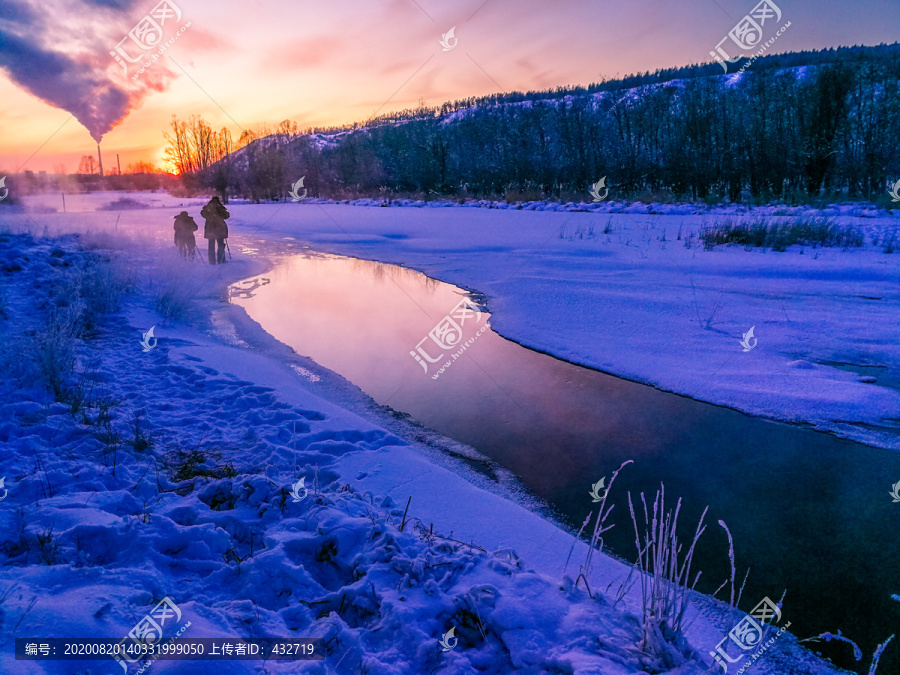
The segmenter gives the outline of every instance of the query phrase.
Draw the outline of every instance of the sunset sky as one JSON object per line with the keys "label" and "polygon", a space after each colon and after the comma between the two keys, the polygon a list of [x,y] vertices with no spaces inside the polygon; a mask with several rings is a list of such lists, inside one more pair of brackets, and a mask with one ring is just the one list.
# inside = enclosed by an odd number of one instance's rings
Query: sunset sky
{"label": "sunset sky", "polygon": [[[104,164],[113,166],[118,152],[123,166],[140,159],[162,164],[164,145],[162,134],[174,112],[183,118],[198,112],[217,128],[228,125],[235,137],[258,124],[293,119],[301,128],[362,120],[376,113],[412,107],[422,98],[428,105],[501,91],[540,89],[594,82],[606,77],[712,60],[709,53],[758,0],[689,0],[685,2],[650,0],[461,0],[330,0],[326,2],[281,2],[273,0],[175,0],[182,16],[163,25],[164,41],[191,22],[159,61],[133,81],[138,66],[129,64],[128,75],[109,53],[159,0],[0,0],[0,174],[30,169],[52,171],[59,163],[73,173],[81,155],[96,152],[91,135],[68,111],[45,101],[52,101],[95,119],[99,130],[111,114],[114,126],[103,138]],[[771,50],[781,52],[859,44],[870,45],[900,41],[900,10],[896,0],[774,0],[792,25]],[[456,48],[444,52],[438,40],[455,25]]]}

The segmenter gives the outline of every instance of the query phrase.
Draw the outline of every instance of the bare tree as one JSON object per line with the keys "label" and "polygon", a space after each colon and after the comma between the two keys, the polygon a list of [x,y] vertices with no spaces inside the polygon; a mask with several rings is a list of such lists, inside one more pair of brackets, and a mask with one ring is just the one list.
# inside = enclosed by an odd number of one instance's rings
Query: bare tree
{"label": "bare tree", "polygon": [[76,173],[81,174],[93,174],[97,172],[97,165],[96,160],[91,154],[82,156]]}
{"label": "bare tree", "polygon": [[183,175],[195,172],[195,162],[191,150],[187,128],[187,122],[179,121],[173,113],[171,123],[172,133],[164,132],[163,136],[168,144],[165,153],[166,160],[178,174]]}
{"label": "bare tree", "polygon": [[131,174],[153,174],[160,173],[160,171],[152,162],[142,161],[131,163],[128,164],[124,173]]}
{"label": "bare tree", "polygon": [[296,122],[286,119],[279,123],[276,129],[276,133],[292,138],[298,135],[298,126]]}

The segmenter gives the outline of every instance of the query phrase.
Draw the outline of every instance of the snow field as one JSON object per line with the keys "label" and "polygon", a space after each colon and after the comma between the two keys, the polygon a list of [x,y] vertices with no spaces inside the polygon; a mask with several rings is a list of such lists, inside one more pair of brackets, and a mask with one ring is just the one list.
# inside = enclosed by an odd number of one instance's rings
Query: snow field
{"label": "snow field", "polygon": [[[299,374],[248,351],[246,332],[226,346],[214,336],[229,333],[228,312],[206,335],[186,326],[203,315],[230,279],[252,274],[242,261],[208,279],[208,267],[185,268],[171,258],[138,284],[136,304],[105,321],[101,336],[80,343],[78,373],[89,363],[95,399],[121,399],[111,426],[122,436],[113,477],[108,443],[98,438],[100,407],[89,407],[81,418],[37,386],[19,391],[6,382],[0,429],[4,452],[0,468],[21,512],[2,509],[17,567],[6,567],[5,637],[32,635],[65,624],[69,636],[125,635],[145,608],[168,594],[191,617],[191,635],[324,636],[336,651],[326,664],[308,664],[308,672],[514,672],[692,672],[691,661],[676,669],[649,662],[633,648],[640,634],[632,596],[616,610],[561,581],[561,569],[572,538],[523,508],[479,489],[429,461],[400,438],[326,400],[335,391]],[[57,270],[47,244],[29,240],[4,250],[8,262],[23,269],[4,274],[16,290],[8,291],[16,325],[4,320],[7,336],[40,314],[23,289],[46,289]],[[144,355],[137,342],[142,331],[161,320],[157,305],[164,290],[205,282],[206,287],[186,293],[184,313],[157,330],[160,346]],[[756,672],[832,672],[784,636]],[[167,240],[172,213],[128,213],[118,227],[141,234],[147,250]],[[719,641],[735,619],[697,598],[707,616],[699,616],[689,637],[699,652]],[[602,556],[591,584],[601,595],[614,592],[628,569]],[[352,243],[332,225],[313,234],[351,248],[375,248],[394,256],[377,234],[358,234]],[[316,489],[298,505],[291,501],[289,488],[302,473]],[[200,672],[251,672],[252,662],[208,662]],[[416,250],[427,245],[392,221],[391,233],[410,235],[386,243]],[[133,448],[135,414],[154,443],[149,448]],[[452,624],[462,646],[443,653],[437,641]],[[55,671],[9,661],[10,672],[70,672],[63,661]],[[284,225],[267,205],[269,222],[256,232],[269,238]],[[90,235],[95,245],[110,243],[111,220]],[[60,228],[95,226],[85,213],[82,220],[52,220]],[[329,375],[306,360],[291,364],[327,381]],[[410,518],[401,534],[403,496],[413,496]],[[159,252],[131,256],[129,264],[138,270]],[[254,553],[238,566],[222,557],[233,546],[241,557]],[[435,524],[434,532],[468,544],[432,538],[424,523]],[[298,672],[295,665],[280,664],[268,672]],[[515,548],[516,553],[483,553],[469,543],[487,550]],[[508,237],[508,231],[483,232],[486,239]],[[159,662],[152,668],[176,670],[175,664]],[[492,243],[475,246],[480,257]],[[572,562],[584,554],[580,544]]]}

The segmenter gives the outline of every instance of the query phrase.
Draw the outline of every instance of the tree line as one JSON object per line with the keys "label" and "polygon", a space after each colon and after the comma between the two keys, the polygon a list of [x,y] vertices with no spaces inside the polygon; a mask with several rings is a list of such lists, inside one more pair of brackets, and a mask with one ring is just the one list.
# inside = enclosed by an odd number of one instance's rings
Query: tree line
{"label": "tree line", "polygon": [[642,194],[686,200],[806,200],[823,196],[878,199],[889,183],[900,179],[900,44],[763,56],[740,75],[723,75],[716,64],[657,71],[578,88],[497,95],[402,111],[338,129],[308,129],[301,134],[293,121],[243,134],[234,144],[227,129],[216,133],[197,115],[183,123],[173,116],[172,132],[166,134],[171,159],[185,182],[258,200],[284,198],[292,183],[303,175],[309,196],[423,196],[588,199],[586,188],[606,175],[611,198],[633,198]]}

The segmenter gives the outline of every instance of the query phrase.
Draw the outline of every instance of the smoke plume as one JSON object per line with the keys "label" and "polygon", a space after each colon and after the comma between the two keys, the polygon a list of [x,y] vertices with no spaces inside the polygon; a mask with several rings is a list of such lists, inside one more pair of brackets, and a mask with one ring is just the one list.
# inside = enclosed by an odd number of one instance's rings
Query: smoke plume
{"label": "smoke plume", "polygon": [[0,0],[0,66],[16,84],[52,106],[68,111],[86,128],[97,142],[128,115],[152,91],[163,91],[174,75],[161,60],[135,81],[125,75],[110,53],[140,18],[153,7],[153,0]]}

